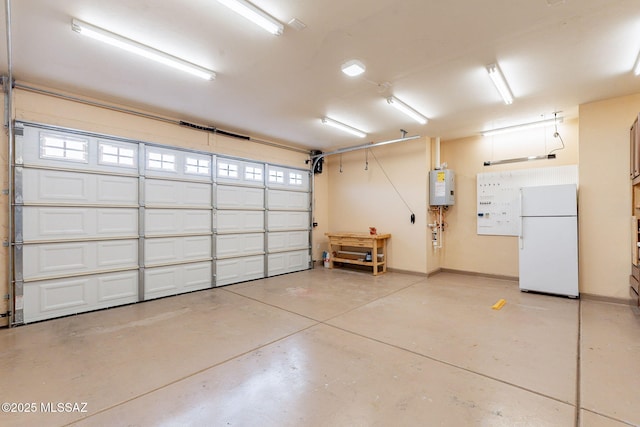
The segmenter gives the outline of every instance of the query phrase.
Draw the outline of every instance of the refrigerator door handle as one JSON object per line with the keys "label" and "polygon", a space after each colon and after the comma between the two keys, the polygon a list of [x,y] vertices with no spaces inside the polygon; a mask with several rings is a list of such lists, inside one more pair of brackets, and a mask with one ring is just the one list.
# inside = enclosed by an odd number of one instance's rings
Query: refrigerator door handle
{"label": "refrigerator door handle", "polygon": [[520,214],[519,235],[519,248],[522,249],[524,248],[524,239],[523,230],[524,226],[523,215],[523,193],[522,188],[520,188],[519,193],[519,200]]}

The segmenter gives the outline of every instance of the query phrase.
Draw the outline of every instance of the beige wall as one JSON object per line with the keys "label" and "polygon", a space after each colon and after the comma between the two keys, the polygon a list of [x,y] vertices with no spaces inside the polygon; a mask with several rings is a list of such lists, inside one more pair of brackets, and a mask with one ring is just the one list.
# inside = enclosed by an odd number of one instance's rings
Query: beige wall
{"label": "beige wall", "polygon": [[630,222],[631,206],[631,191],[629,175],[629,129],[640,109],[640,93],[632,96],[623,97],[587,104],[580,106],[580,198],[579,202],[580,228],[580,268],[581,292],[615,298],[628,298],[631,257],[629,248],[631,243]]}
{"label": "beige wall", "polygon": [[558,130],[566,145],[565,149],[555,152],[558,157],[554,160],[547,160],[490,166],[483,166],[484,161],[524,157],[549,153],[553,149],[561,146],[559,140],[553,137],[554,127],[547,127],[522,131],[490,137],[478,136],[441,142],[441,161],[446,163],[455,173],[456,204],[448,209],[446,220],[447,224],[442,263],[442,268],[511,277],[518,277],[518,242],[515,236],[496,236],[478,235],[476,225],[477,221],[476,178],[478,173],[578,164],[578,120],[570,120],[558,125]]}
{"label": "beige wall", "polygon": [[[430,141],[427,137],[416,140],[383,146],[371,149],[368,158],[368,170],[365,170],[365,150],[342,154],[343,173],[340,173],[340,155],[329,156],[327,165],[328,183],[329,229],[333,232],[360,232],[367,233],[370,226],[376,227],[379,233],[390,233],[388,264],[389,268],[427,274],[427,182],[430,163]],[[383,169],[416,216],[415,224],[410,223],[410,211],[384,174]],[[382,166],[375,161],[374,154]]]}

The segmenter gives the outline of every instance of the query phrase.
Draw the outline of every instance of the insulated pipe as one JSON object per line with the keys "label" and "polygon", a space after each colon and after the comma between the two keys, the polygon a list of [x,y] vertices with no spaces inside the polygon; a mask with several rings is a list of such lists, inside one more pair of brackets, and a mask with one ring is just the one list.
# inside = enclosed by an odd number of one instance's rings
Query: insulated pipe
{"label": "insulated pipe", "polygon": [[435,140],[435,160],[434,158],[435,165],[434,165],[436,169],[439,169],[440,167],[440,137],[436,137]]}
{"label": "insulated pipe", "polygon": [[8,80],[5,89],[6,125],[8,129],[8,166],[7,170],[8,178],[7,200],[8,210],[7,245],[8,255],[7,260],[8,264],[6,269],[7,273],[8,296],[9,326],[13,325],[15,320],[13,270],[13,248],[12,244],[13,224],[13,144],[14,134],[12,114],[13,107],[12,103],[13,93],[12,49],[11,24],[11,0],[6,0],[5,4],[6,12],[6,32],[7,46]]}

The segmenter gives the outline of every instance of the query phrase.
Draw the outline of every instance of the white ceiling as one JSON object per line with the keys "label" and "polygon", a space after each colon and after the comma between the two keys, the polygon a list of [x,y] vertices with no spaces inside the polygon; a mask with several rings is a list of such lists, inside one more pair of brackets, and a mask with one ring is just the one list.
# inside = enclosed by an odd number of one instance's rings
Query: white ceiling
{"label": "white ceiling", "polygon": [[[252,2],[286,25],[283,36],[272,36],[213,0],[12,0],[11,25],[14,78],[21,83],[36,84],[164,114],[184,120],[258,138],[322,150],[398,138],[403,128],[410,134],[449,139],[477,134],[484,129],[551,117],[556,110],[575,117],[579,104],[640,91],[640,79],[631,72],[640,49],[640,0],[256,0]],[[71,30],[71,18],[77,18],[217,71],[217,80],[203,81],[80,36]],[[512,105],[504,105],[487,75],[485,66],[498,61],[516,98]],[[395,95],[430,118],[426,125],[419,125],[385,103],[388,95]],[[368,132],[364,141],[323,125],[319,119],[326,115]],[[366,74],[351,79],[340,72],[341,63],[356,58],[366,64]],[[7,75],[6,30],[1,30],[0,71]],[[308,26],[301,32],[285,24],[296,17]]]}

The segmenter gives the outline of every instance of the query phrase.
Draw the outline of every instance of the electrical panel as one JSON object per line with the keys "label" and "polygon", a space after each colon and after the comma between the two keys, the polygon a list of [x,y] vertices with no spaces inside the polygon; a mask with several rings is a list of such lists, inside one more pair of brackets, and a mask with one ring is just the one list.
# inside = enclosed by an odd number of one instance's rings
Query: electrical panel
{"label": "electrical panel", "polygon": [[450,206],[455,204],[454,185],[455,179],[455,175],[453,171],[448,169],[443,169],[441,170],[436,170],[430,171],[429,178],[429,184],[430,191],[429,198],[431,206]]}

